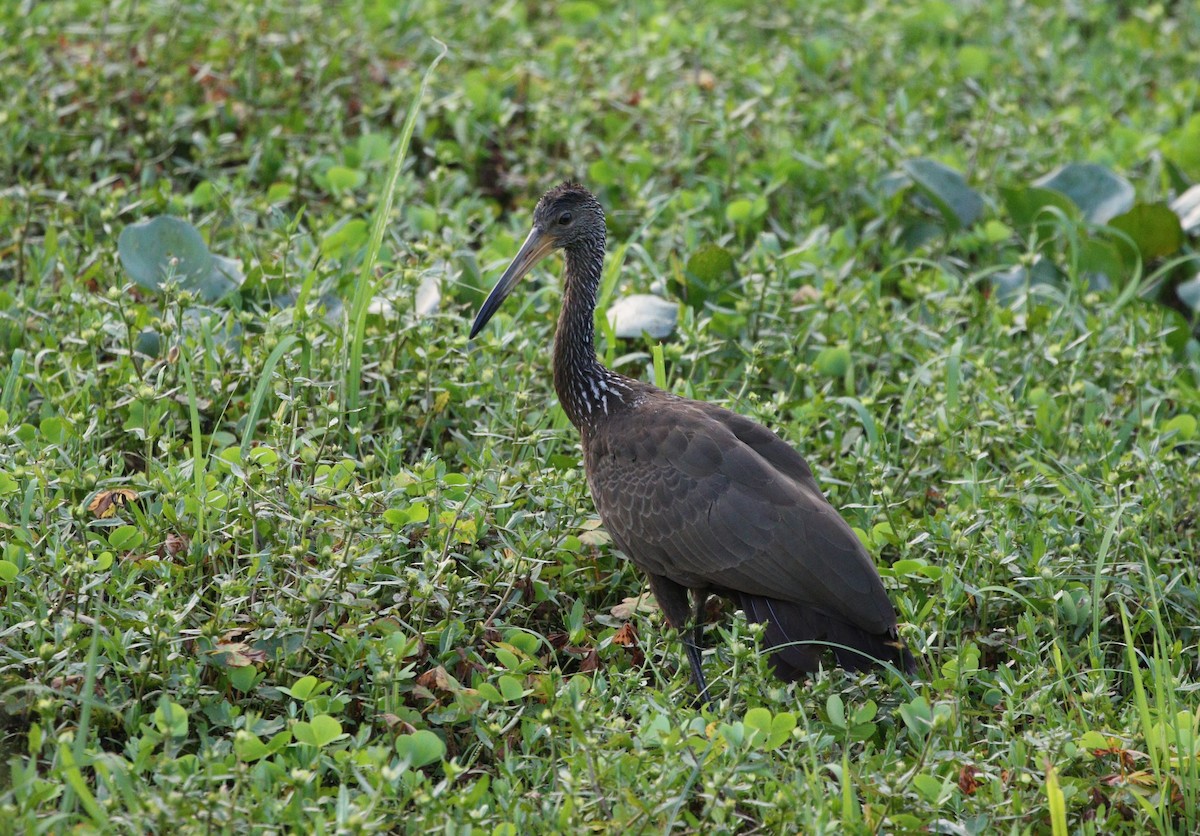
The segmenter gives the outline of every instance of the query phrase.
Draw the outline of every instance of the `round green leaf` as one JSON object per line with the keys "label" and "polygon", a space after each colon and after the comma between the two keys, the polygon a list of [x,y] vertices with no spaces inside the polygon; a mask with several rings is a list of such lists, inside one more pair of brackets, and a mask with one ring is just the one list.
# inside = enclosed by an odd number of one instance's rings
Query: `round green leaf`
{"label": "round green leaf", "polygon": [[933,202],[950,228],[955,229],[969,227],[981,216],[985,205],[979,194],[969,187],[961,173],[932,159],[920,158],[905,161],[902,166],[923,195]]}
{"label": "round green leaf", "polygon": [[144,541],[144,535],[133,525],[123,525],[113,530],[108,537],[109,542],[113,549],[120,551],[127,551],[138,548]]}
{"label": "round green leaf", "polygon": [[147,328],[140,332],[135,341],[134,347],[136,352],[147,357],[156,358],[160,356],[162,352],[162,341],[161,336],[156,330]]}
{"label": "round green leaf", "polygon": [[1073,163],[1061,167],[1035,181],[1035,186],[1064,194],[1083,211],[1085,219],[1093,223],[1103,224],[1132,207],[1135,193],[1130,183],[1103,166],[1089,163]]}
{"label": "round green leaf", "polygon": [[1066,196],[1054,190],[1030,186],[1031,187],[1001,187],[999,191],[1008,213],[1016,225],[1022,227],[1030,226],[1037,220],[1044,218],[1048,219],[1053,216],[1043,210],[1050,208],[1057,209],[1069,217],[1075,217],[1078,213],[1078,207]]}
{"label": "round green leaf", "polygon": [[1197,419],[1189,414],[1181,414],[1173,417],[1162,425],[1161,431],[1162,435],[1175,434],[1180,441],[1189,441],[1196,437],[1197,427]]}
{"label": "round green leaf", "polygon": [[1126,233],[1134,241],[1144,261],[1169,255],[1179,250],[1184,241],[1184,235],[1179,218],[1166,203],[1138,204],[1128,211],[1110,220],[1109,225]]}
{"label": "round green leaf", "polygon": [[213,259],[199,231],[184,220],[167,216],[160,216],[141,221],[125,227],[118,238],[118,253],[123,266],[132,279],[139,285],[157,292],[168,275],[172,276],[184,287],[193,286],[213,271]]}
{"label": "round green leaf", "polygon": [[851,363],[851,355],[848,349],[844,347],[828,347],[821,350],[814,362],[814,367],[820,374],[831,377],[839,377],[845,374]]}
{"label": "round green leaf", "polygon": [[397,738],[395,746],[397,752],[402,759],[406,761],[411,768],[420,768],[443,759],[446,751],[445,743],[434,733],[428,730],[419,730],[409,734],[401,735]]}
{"label": "round green leaf", "polygon": [[19,571],[17,565],[7,560],[0,560],[0,582],[6,583],[10,583],[16,579]]}
{"label": "round green leaf", "polygon": [[366,180],[366,176],[362,171],[344,166],[336,165],[327,170],[326,177],[329,189],[335,193],[352,190],[364,184]]}

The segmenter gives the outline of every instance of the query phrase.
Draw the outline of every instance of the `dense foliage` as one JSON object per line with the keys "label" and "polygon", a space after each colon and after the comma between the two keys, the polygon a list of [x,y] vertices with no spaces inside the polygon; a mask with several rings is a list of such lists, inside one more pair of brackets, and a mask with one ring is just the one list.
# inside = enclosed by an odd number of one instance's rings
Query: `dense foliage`
{"label": "dense foliage", "polygon": [[[907,832],[1195,830],[1200,823],[1199,344],[1193,338],[1200,266],[1184,193],[1200,176],[1200,24],[1194,4],[944,2],[492,3],[63,0],[0,5],[0,825],[25,832],[62,829],[184,832],[244,829],[520,833],[558,829]],[[679,393],[720,402],[770,425],[804,452],[833,502],[871,546],[921,668],[918,680],[832,671],[790,687],[773,680],[755,646],[759,636],[727,604],[708,631],[715,706],[696,708],[678,643],[598,524],[579,463],[578,437],[555,402],[547,363],[560,288],[542,270],[471,346],[469,317],[520,242],[538,194],[566,176],[584,180],[610,210],[610,270],[604,303],[650,291],[680,302],[679,324],[655,364],[655,340],[601,338],[608,363]],[[1065,176],[1106,184],[1073,201]]]}

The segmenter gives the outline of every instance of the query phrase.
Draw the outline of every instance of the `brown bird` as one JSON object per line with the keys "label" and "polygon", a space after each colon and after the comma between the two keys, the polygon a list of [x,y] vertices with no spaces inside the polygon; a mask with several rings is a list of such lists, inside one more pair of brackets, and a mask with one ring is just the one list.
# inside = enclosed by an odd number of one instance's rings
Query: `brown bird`
{"label": "brown bird", "polygon": [[[681,398],[605,368],[594,353],[594,310],[604,262],[606,235],[604,212],[598,200],[582,186],[568,181],[544,194],[535,209],[532,230],[476,316],[470,335],[476,336],[525,274],[542,258],[561,248],[565,259],[563,300],[553,347],[554,384],[562,407],[581,434],[586,475],[597,510],[614,542],[644,573],[669,624],[682,631],[691,618],[693,631],[682,633],[694,680],[703,700],[708,698],[700,651],[701,618],[710,592],[733,599],[752,621],[764,623],[775,673],[786,681],[817,670],[822,650],[830,648],[841,667],[857,671],[884,661],[913,674],[916,661],[897,633],[897,618],[871,558],[854,532],[824,497],[803,457],[773,432],[749,419],[712,404]],[[688,590],[692,591],[693,608],[689,614]]]}

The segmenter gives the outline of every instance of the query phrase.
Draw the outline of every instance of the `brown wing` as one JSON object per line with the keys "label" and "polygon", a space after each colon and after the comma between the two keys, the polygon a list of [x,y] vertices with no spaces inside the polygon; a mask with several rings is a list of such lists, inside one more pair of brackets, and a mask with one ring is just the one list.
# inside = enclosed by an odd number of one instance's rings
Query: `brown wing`
{"label": "brown wing", "polygon": [[795,450],[764,427],[717,406],[654,394],[631,412],[606,420],[586,445],[589,482],[600,514],[619,547],[643,570],[691,588],[711,587],[799,604],[836,617],[871,633],[886,633],[895,627],[895,615],[874,565],[855,534],[820,492],[806,463]]}

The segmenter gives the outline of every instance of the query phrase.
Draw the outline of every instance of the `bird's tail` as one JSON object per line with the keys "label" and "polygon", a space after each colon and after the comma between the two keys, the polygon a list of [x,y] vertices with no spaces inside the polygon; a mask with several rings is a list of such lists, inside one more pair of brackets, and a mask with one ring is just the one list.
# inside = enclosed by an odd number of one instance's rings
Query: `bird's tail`
{"label": "bird's tail", "polygon": [[816,672],[826,642],[834,653],[838,664],[848,671],[866,670],[885,661],[908,674],[916,673],[915,659],[894,628],[885,633],[871,633],[830,615],[786,601],[743,593],[739,597],[742,608],[751,621],[766,624],[763,646],[771,648],[771,660],[777,676],[788,681],[799,679],[803,674]]}

